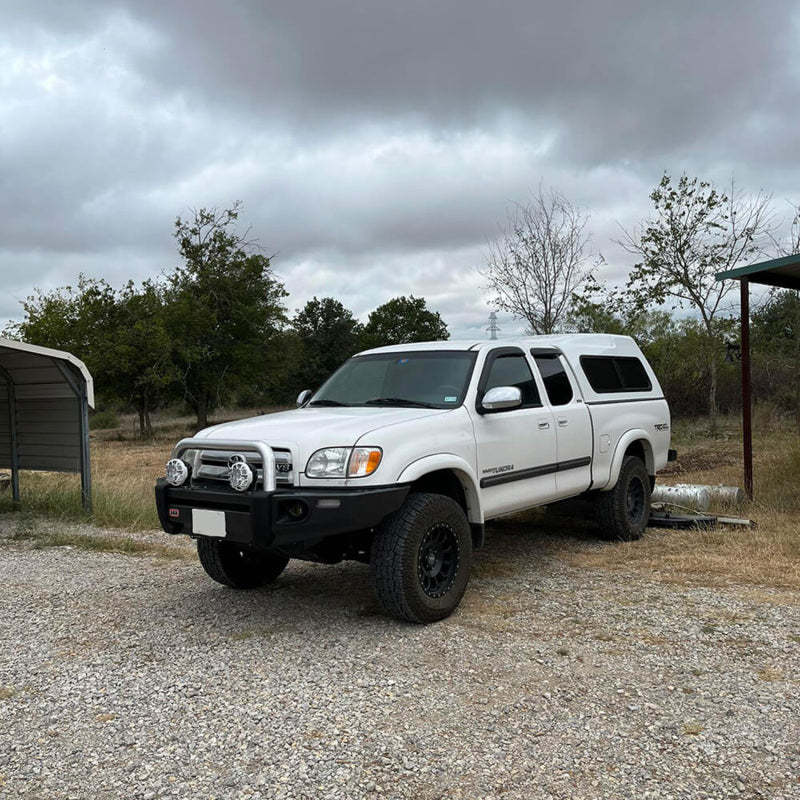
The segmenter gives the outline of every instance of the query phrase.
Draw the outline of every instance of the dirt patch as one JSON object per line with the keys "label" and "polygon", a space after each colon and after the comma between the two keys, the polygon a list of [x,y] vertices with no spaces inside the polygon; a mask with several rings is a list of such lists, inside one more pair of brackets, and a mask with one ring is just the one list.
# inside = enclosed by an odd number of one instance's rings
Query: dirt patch
{"label": "dirt patch", "polygon": [[695,447],[679,453],[676,461],[668,463],[666,467],[659,472],[659,476],[683,475],[694,472],[706,472],[721,467],[737,465],[741,463],[741,445],[726,442],[718,445],[707,445]]}

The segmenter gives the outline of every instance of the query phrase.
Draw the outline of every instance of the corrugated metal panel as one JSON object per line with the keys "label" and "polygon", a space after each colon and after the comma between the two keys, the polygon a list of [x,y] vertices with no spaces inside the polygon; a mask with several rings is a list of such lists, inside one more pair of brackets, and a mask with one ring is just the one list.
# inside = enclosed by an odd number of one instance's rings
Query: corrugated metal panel
{"label": "corrugated metal panel", "polygon": [[45,457],[35,456],[25,457],[20,454],[19,461],[19,465],[20,469],[38,470],[77,473],[75,472],[80,472],[80,460],[79,456],[74,457],[64,456],[49,456]]}
{"label": "corrugated metal panel", "polygon": [[77,449],[73,455],[66,452],[61,452],[57,455],[52,453],[26,454],[20,451],[19,458],[19,465],[20,469],[70,472],[80,472],[80,453]]}
{"label": "corrugated metal panel", "polygon": [[16,385],[21,386],[32,384],[66,384],[63,377],[56,366],[29,366],[31,367],[13,369],[9,371]]}
{"label": "corrugated metal panel", "polygon": [[85,365],[71,354],[27,344],[0,339],[0,465],[11,467],[14,502],[19,502],[18,469],[81,472],[81,492],[85,510],[91,509],[91,473],[89,467],[88,406],[94,406],[93,381]]}
{"label": "corrugated metal panel", "polygon": [[0,468],[5,469],[11,469],[11,439],[8,396],[8,389],[4,379],[0,374]]}
{"label": "corrugated metal panel", "polygon": [[16,396],[19,400],[38,399],[42,399],[46,400],[62,398],[67,399],[72,399],[74,395],[70,388],[63,382],[59,384],[20,385],[16,386]]}
{"label": "corrugated metal panel", "polygon": [[89,407],[94,407],[94,391],[93,380],[85,365],[80,360],[70,353],[37,346],[25,343],[0,338],[0,366],[12,373],[12,377],[17,383],[30,381],[17,380],[15,373],[19,370],[38,369],[54,369],[57,374],[56,381],[69,385],[64,379],[60,367],[67,370],[76,384],[85,387],[86,397]]}
{"label": "corrugated metal panel", "polygon": [[[81,405],[68,381],[56,365],[52,357],[35,352],[16,351],[9,346],[0,346],[0,365],[13,380],[16,411],[16,428],[19,468],[24,469],[69,471],[81,471]],[[4,379],[0,381],[0,465],[6,468],[11,467],[11,434],[9,422],[8,388]],[[67,370],[77,385],[80,373],[66,363]]]}

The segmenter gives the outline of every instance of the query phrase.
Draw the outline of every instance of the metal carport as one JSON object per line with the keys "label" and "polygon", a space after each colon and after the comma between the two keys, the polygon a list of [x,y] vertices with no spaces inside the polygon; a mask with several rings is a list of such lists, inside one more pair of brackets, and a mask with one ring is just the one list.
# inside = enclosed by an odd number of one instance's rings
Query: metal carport
{"label": "metal carport", "polygon": [[80,473],[83,507],[91,511],[91,482],[89,442],[88,409],[95,406],[93,380],[84,363],[69,353],[0,338],[0,468],[10,468],[13,502],[19,504],[19,471],[24,469]]}
{"label": "metal carport", "polygon": [[744,474],[745,490],[749,497],[753,499],[753,469],[751,407],[752,401],[751,376],[750,329],[749,288],[750,283],[795,290],[800,290],[800,254],[787,256],[742,267],[716,274],[716,280],[738,280],[740,284],[741,358],[742,369],[741,378]]}

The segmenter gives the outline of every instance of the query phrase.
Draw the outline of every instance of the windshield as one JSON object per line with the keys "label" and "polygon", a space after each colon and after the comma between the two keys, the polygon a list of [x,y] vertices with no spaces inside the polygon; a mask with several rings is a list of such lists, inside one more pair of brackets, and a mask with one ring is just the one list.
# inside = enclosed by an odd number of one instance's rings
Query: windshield
{"label": "windshield", "polygon": [[380,406],[454,408],[463,402],[476,356],[475,352],[455,351],[418,351],[376,354],[352,357],[321,388],[310,401],[310,406]]}

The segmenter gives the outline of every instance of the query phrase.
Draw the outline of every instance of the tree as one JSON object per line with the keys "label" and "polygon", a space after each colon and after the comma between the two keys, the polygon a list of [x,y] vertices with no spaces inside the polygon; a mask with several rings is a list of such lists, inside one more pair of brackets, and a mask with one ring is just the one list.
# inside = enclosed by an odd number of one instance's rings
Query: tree
{"label": "tree", "polygon": [[800,427],[800,292],[792,290],[773,290],[767,302],[753,313],[752,326],[753,330],[752,343],[756,353],[754,383],[762,396],[767,396],[780,407],[793,411]]}
{"label": "tree", "polygon": [[167,329],[162,289],[152,282],[145,282],[139,290],[131,282],[119,293],[103,280],[80,276],[77,288],[65,287],[46,293],[39,291],[22,304],[27,317],[10,331],[21,340],[70,352],[82,359],[93,376],[98,396],[104,402],[133,406],[139,416],[141,437],[152,438],[150,413],[163,398],[163,391],[176,379]]}
{"label": "tree", "polygon": [[792,216],[787,235],[780,238],[771,236],[774,247],[777,252],[779,257],[793,255],[800,253],[800,204],[796,203],[790,203],[792,210]]}
{"label": "tree", "polygon": [[449,336],[447,326],[438,313],[427,308],[425,299],[401,296],[393,299],[375,309],[369,316],[363,332],[363,346],[367,348],[402,343],[447,340]]}
{"label": "tree", "polygon": [[276,341],[286,321],[283,300],[287,293],[272,271],[269,258],[258,252],[258,246],[234,229],[241,206],[237,203],[222,212],[215,208],[195,210],[191,220],[176,219],[174,234],[183,263],[167,279],[167,299],[170,306],[169,325],[185,399],[196,414],[198,428],[207,426],[209,412],[240,387],[252,390],[255,385],[269,391],[277,386],[283,367]]}
{"label": "tree", "polygon": [[149,439],[153,437],[151,414],[166,398],[168,391],[178,383],[178,373],[173,357],[173,351],[168,324],[169,309],[166,303],[164,288],[155,282],[145,281],[138,290],[131,281],[119,292],[117,300],[117,328],[106,354],[108,375],[115,395],[123,404],[131,404],[138,414],[140,437]]}
{"label": "tree", "polygon": [[575,292],[587,279],[595,265],[588,263],[588,217],[578,210],[559,192],[552,190],[546,194],[540,189],[525,205],[515,204],[507,215],[507,221],[498,240],[491,245],[485,268],[481,274],[487,281],[493,304],[527,322],[531,332],[535,334],[554,333],[566,319]]}
{"label": "tree", "polygon": [[718,191],[712,183],[681,175],[675,186],[666,172],[650,196],[656,215],[642,221],[641,230],[625,231],[620,244],[639,259],[629,275],[626,288],[628,302],[638,309],[653,304],[664,304],[670,297],[680,306],[694,309],[700,316],[703,334],[700,345],[708,376],[707,410],[714,421],[717,410],[717,372],[718,352],[721,346],[719,314],[723,309],[723,301],[735,285],[734,281],[717,282],[715,274],[735,268],[760,251],[771,228],[769,195],[744,196],[732,183],[730,192]]}
{"label": "tree", "polygon": [[315,297],[297,312],[291,324],[298,336],[301,350],[298,362],[297,384],[300,388],[317,387],[343,362],[358,350],[362,327],[349,310],[344,307],[341,302],[329,297],[319,298]]}
{"label": "tree", "polygon": [[113,288],[105,281],[80,275],[77,288],[69,286],[61,287],[46,293],[38,289],[22,303],[25,317],[22,322],[9,327],[9,333],[23,341],[42,346],[65,350],[71,352],[83,360],[96,378],[103,372],[104,364],[103,351],[109,337],[116,327],[116,297]]}

